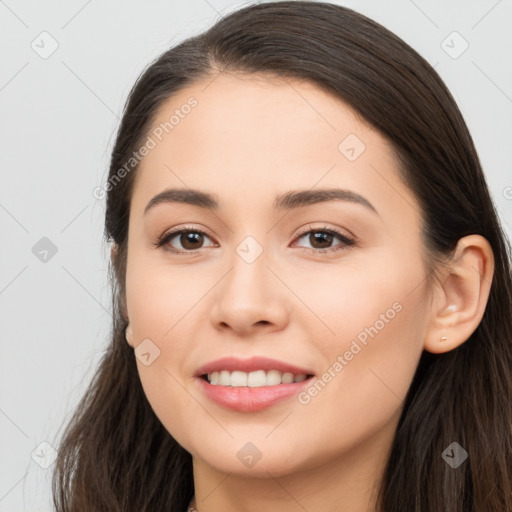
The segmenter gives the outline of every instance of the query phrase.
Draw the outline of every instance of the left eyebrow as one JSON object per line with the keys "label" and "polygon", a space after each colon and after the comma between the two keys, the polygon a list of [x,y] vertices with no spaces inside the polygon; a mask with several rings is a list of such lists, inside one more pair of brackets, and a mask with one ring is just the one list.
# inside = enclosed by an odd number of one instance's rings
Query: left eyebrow
{"label": "left eyebrow", "polygon": [[355,203],[363,206],[380,216],[374,206],[364,197],[352,191],[344,189],[319,189],[315,190],[291,191],[276,197],[273,205],[275,210],[287,210],[319,203],[333,201],[342,201]]}
{"label": "left eyebrow", "polygon": [[[274,210],[288,210],[324,202],[335,201],[344,201],[362,205],[376,214],[380,216],[378,212],[372,204],[364,197],[352,191],[343,189],[319,189],[313,190],[292,191],[276,196],[273,203]],[[216,195],[205,192],[195,189],[183,189],[171,188],[163,191],[155,196],[149,201],[144,210],[144,215],[152,208],[159,204],[166,203],[179,203],[188,204],[210,210],[220,210],[220,205]]]}

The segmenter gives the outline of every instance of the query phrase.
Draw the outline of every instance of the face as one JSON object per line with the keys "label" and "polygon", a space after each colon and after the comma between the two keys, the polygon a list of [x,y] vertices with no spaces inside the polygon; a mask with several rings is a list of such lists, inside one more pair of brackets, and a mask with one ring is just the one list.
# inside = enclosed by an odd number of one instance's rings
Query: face
{"label": "face", "polygon": [[[139,376],[152,409],[172,436],[198,460],[220,471],[257,475],[282,475],[320,466],[391,439],[423,348],[428,306],[419,207],[411,191],[401,182],[392,150],[379,133],[359,119],[346,104],[309,83],[223,73],[218,77],[188,87],[163,104],[148,134],[154,142],[138,168],[131,202],[126,283],[127,312],[130,323],[128,342],[136,351]],[[213,201],[183,202],[184,195],[169,194],[147,206],[154,197],[169,189],[194,190],[211,195]],[[323,189],[343,192],[312,196]]]}

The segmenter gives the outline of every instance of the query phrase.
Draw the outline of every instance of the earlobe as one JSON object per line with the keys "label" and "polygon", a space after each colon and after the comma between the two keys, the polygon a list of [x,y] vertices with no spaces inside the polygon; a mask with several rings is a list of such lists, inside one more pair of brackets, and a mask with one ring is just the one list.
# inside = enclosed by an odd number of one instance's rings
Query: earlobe
{"label": "earlobe", "polygon": [[125,330],[125,336],[126,340],[131,347],[134,348],[133,339],[133,333],[130,325],[129,323]]}
{"label": "earlobe", "polygon": [[479,235],[469,235],[460,239],[453,256],[437,287],[436,299],[432,303],[431,319],[424,345],[425,350],[432,353],[442,353],[452,350],[466,341],[477,328],[483,317],[488,301],[494,270],[494,258],[492,250],[487,240]]}

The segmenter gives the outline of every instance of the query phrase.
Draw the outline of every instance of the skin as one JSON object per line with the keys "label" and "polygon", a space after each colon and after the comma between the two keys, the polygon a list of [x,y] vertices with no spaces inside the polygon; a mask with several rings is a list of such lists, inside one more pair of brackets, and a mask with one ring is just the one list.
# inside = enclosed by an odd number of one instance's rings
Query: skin
{"label": "skin", "polygon": [[[405,398],[423,349],[436,353],[452,350],[469,338],[484,314],[494,267],[492,251],[486,240],[476,234],[461,239],[449,267],[439,269],[439,278],[429,287],[422,258],[421,213],[413,193],[401,182],[392,150],[384,138],[340,100],[309,83],[260,76],[223,73],[185,88],[162,105],[153,123],[155,128],[193,95],[199,104],[140,162],[131,201],[126,282],[127,341],[133,349],[148,338],[161,352],[148,367],[137,358],[138,372],[149,403],[168,432],[193,455],[195,496],[191,506],[202,512],[297,511],[310,510],[363,512],[375,510],[375,490],[381,478]],[[293,397],[260,412],[234,412],[215,404],[202,394],[193,375],[200,365],[224,356],[266,356],[312,369],[317,377],[325,373],[365,328],[373,325],[397,302],[402,309],[355,355],[307,405]],[[290,191],[341,187],[361,194],[376,208],[378,214],[357,203],[334,201],[306,206],[289,212],[272,211],[273,196]],[[221,208],[215,212],[184,204],[159,204],[143,215],[149,199],[168,187],[195,188],[218,195]],[[153,245],[160,236],[181,225],[207,231],[197,254],[173,254]],[[317,252],[322,247],[344,246],[338,237],[323,246],[298,233],[309,226],[314,229],[334,228],[358,243],[330,253]],[[355,134],[367,147],[355,161],[349,161],[337,147],[348,134]],[[264,252],[250,264],[235,251],[245,236],[253,236]],[[262,453],[260,461],[248,468],[236,455],[248,441]],[[186,251],[179,234],[166,245]]]}

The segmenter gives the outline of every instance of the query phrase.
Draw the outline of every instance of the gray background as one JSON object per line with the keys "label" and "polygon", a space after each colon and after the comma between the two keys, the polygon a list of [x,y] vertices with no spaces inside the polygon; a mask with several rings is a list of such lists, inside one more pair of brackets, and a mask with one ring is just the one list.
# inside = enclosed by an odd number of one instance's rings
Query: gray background
{"label": "gray background", "polygon": [[[169,46],[212,25],[218,17],[248,3],[221,0],[161,1],[40,1],[0,0],[0,40],[3,51],[0,72],[0,180],[0,312],[1,324],[0,390],[0,511],[52,511],[50,489],[53,446],[57,445],[60,428],[83,392],[109,340],[110,316],[110,292],[107,279],[108,246],[102,241],[104,202],[94,198],[93,189],[106,181],[109,154],[126,94],[145,65]],[[336,1],[363,13],[395,32],[434,65],[458,102],[476,144],[500,217],[510,238],[512,221],[512,31],[512,0],[451,1],[433,0]],[[469,46],[460,56],[466,40]],[[49,243],[58,250],[53,255]]]}

